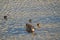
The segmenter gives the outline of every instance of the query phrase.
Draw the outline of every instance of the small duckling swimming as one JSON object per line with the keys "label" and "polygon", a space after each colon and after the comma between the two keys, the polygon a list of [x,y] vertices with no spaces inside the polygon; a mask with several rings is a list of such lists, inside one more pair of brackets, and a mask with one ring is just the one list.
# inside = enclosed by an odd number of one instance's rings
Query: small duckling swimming
{"label": "small duckling swimming", "polygon": [[7,20],[7,16],[5,14],[4,19]]}
{"label": "small duckling swimming", "polygon": [[37,23],[37,27],[40,28],[40,23]]}

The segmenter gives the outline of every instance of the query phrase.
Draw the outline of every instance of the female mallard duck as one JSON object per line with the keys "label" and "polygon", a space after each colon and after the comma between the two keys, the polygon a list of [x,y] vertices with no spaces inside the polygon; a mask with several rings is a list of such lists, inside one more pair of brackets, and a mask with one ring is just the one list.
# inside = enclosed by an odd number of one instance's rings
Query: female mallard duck
{"label": "female mallard duck", "polygon": [[29,33],[33,33],[35,30],[33,25],[32,27],[32,25],[27,23],[26,26],[26,31]]}
{"label": "female mallard duck", "polygon": [[[26,23],[26,30],[28,33],[33,33],[35,31],[34,26],[31,25],[32,20],[31,19],[29,19],[29,23]],[[30,24],[29,24],[30,23]]]}

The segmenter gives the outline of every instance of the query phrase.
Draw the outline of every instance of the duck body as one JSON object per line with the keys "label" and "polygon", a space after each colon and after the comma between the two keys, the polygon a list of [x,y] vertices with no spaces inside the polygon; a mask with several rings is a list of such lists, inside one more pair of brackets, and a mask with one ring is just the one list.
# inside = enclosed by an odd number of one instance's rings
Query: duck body
{"label": "duck body", "polygon": [[33,33],[35,31],[34,26],[33,26],[30,24],[26,23],[26,31],[29,33]]}

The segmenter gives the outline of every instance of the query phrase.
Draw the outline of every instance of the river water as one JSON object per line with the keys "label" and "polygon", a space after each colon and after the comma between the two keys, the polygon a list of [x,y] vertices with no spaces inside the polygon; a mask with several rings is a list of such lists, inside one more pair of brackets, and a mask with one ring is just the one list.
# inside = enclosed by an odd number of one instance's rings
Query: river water
{"label": "river water", "polygon": [[[0,40],[60,40],[60,10],[59,12],[60,8],[60,0],[0,0]],[[25,31],[25,24],[29,21],[27,20],[32,19],[32,25],[37,29],[35,31],[36,35],[35,36],[31,36],[33,35],[28,33]],[[36,26],[37,23],[40,23],[40,27],[39,30]],[[4,20],[3,16],[6,15],[7,15],[7,20]]]}

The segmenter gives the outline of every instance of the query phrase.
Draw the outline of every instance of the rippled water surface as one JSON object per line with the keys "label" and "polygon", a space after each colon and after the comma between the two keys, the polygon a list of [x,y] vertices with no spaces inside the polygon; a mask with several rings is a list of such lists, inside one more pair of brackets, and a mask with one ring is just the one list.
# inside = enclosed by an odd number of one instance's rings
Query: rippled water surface
{"label": "rippled water surface", "polygon": [[[60,0],[0,0],[0,40],[60,40],[60,10],[59,12],[60,8]],[[32,25],[37,29],[35,31],[36,35],[34,36],[31,34],[26,32],[25,29],[25,24],[29,21],[27,20],[32,19]],[[36,23],[40,23],[40,28],[37,28]],[[7,15],[7,20],[4,20],[3,16],[6,15]]]}

